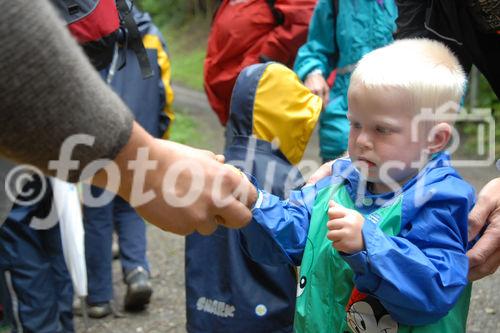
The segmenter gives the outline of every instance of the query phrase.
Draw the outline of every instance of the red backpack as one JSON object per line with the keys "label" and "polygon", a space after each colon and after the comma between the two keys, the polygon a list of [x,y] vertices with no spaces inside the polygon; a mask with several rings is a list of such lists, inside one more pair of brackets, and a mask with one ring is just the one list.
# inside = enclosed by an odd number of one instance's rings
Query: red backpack
{"label": "red backpack", "polygon": [[68,28],[77,41],[81,44],[85,52],[96,69],[100,70],[106,68],[112,61],[116,43],[119,42],[131,48],[135,53],[139,62],[143,77],[146,78],[152,75],[152,68],[143,45],[141,37],[128,5],[125,0],[51,0],[61,15],[68,24]]}

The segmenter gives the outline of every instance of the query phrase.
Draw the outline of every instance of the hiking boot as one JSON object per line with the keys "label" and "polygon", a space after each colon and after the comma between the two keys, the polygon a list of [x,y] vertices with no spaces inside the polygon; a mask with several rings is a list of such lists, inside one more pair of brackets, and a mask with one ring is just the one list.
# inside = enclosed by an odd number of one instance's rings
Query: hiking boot
{"label": "hiking boot", "polygon": [[138,267],[127,274],[125,278],[125,282],[127,285],[127,290],[124,302],[124,308],[129,311],[138,311],[143,310],[150,300],[153,291],[151,283],[149,280],[149,273],[142,267]]}
{"label": "hiking boot", "polygon": [[103,318],[107,316],[113,312],[112,309],[110,302],[104,302],[106,303],[90,304],[88,305],[88,309],[87,309],[89,317],[99,319],[99,318]]}

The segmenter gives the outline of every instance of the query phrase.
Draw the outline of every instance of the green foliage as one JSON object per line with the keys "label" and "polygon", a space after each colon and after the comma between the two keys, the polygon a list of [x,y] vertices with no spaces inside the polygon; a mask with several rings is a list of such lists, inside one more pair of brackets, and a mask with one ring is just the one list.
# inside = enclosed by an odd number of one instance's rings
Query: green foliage
{"label": "green foliage", "polygon": [[148,12],[153,16],[155,23],[159,26],[163,26],[169,22],[176,23],[180,23],[186,19],[184,12],[185,1],[174,1],[156,0],[135,0],[135,4],[137,4],[141,10]]}
{"label": "green foliage", "polygon": [[203,91],[203,63],[205,56],[205,50],[195,50],[187,54],[183,57],[173,57],[175,64],[175,66],[172,71],[172,74],[174,82],[179,82],[184,85],[191,88],[199,91]]}
{"label": "green foliage", "polygon": [[[479,80],[478,93],[476,107],[479,108],[486,108],[490,109],[494,118],[495,128],[495,140],[496,142],[495,147],[496,157],[500,156],[500,101],[490,87],[490,86],[484,76],[480,75]],[[458,126],[459,131],[463,134],[462,137],[464,140],[463,145],[460,150],[467,155],[473,155],[477,146],[477,124],[471,123],[467,124],[459,123]],[[466,108],[470,108],[470,91],[466,98]]]}
{"label": "green foliage", "polygon": [[168,49],[171,60],[172,68],[172,81],[196,90],[203,91],[203,64],[206,52],[206,43],[208,36],[212,16],[217,1],[213,0],[135,0],[135,3],[143,10],[150,13],[156,25],[162,30],[168,45]]}
{"label": "green foliage", "polygon": [[135,3],[143,10],[148,12],[154,16],[156,23],[160,26],[167,24],[174,24],[180,26],[184,25],[193,19],[198,18],[202,18],[206,20],[210,20],[219,1],[215,0],[135,0]]}
{"label": "green foliage", "polygon": [[193,146],[199,146],[202,142],[201,134],[200,134],[196,123],[194,119],[187,114],[186,111],[180,108],[176,108],[176,117],[174,122],[173,122],[170,134],[170,140],[176,142]]}
{"label": "green foliage", "polygon": [[203,20],[193,20],[192,23],[181,28],[170,25],[164,27],[163,32],[167,39],[172,68],[172,80],[177,83],[199,91],[203,91],[203,65],[206,53],[206,46],[207,36],[209,29]]}

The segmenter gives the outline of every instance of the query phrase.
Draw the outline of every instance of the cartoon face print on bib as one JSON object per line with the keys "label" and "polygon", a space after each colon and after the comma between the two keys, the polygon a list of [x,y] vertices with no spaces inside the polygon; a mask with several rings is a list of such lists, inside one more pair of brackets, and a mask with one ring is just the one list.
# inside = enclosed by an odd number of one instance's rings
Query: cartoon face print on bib
{"label": "cartoon face print on bib", "polygon": [[300,297],[302,295],[307,284],[307,279],[305,275],[302,275],[299,280],[298,282],[297,289],[296,297]]}
{"label": "cartoon face print on bib", "polygon": [[361,293],[356,289],[354,289],[346,309],[347,323],[352,332],[359,333],[397,333],[398,329],[398,323],[393,320],[387,311],[377,299],[369,295]]}

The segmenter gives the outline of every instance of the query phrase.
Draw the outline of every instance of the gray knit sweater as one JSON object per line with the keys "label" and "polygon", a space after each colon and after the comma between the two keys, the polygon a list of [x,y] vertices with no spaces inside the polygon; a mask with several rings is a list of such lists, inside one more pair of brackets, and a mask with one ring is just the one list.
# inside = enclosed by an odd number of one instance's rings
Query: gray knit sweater
{"label": "gray knit sweater", "polygon": [[[58,159],[60,146],[65,139],[73,134],[88,134],[96,139],[92,146],[79,145],[73,150],[72,158],[81,162],[79,170],[70,174],[70,181],[77,181],[81,170],[91,161],[102,158],[113,159],[127,142],[131,132],[133,117],[121,100],[102,80],[68,32],[63,22],[47,0],[0,0],[0,156],[15,162],[33,164],[48,174],[53,174],[47,168],[49,160]],[[6,168],[4,163],[0,163],[0,224],[5,214],[5,198],[4,187]]]}

